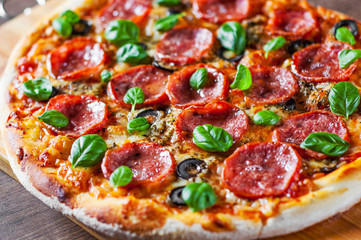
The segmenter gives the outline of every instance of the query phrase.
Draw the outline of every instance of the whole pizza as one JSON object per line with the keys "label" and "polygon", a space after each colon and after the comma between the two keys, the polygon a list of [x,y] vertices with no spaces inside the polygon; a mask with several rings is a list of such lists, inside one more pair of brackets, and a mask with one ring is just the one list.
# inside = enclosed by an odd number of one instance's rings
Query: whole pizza
{"label": "whole pizza", "polygon": [[335,11],[313,6],[302,0],[99,0],[69,1],[64,2],[52,17],[43,22],[19,44],[12,56],[2,79],[6,87],[7,106],[3,113],[7,118],[3,133],[12,169],[26,189],[50,206],[111,237],[129,239],[250,239],[271,237],[297,231],[346,210],[361,199],[361,111],[360,105],[361,51],[360,22]]}

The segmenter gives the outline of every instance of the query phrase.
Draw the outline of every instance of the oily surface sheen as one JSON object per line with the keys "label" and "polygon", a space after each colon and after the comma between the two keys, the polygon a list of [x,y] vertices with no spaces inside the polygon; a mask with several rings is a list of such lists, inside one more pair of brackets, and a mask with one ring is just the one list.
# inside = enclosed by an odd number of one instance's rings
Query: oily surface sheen
{"label": "oily surface sheen", "polygon": [[250,143],[240,148],[228,158],[226,160],[225,166],[223,174],[223,179],[228,188],[237,195],[242,197],[255,198],[265,196],[276,196],[281,194],[286,191],[300,164],[300,157],[291,146],[285,144],[275,143]]}

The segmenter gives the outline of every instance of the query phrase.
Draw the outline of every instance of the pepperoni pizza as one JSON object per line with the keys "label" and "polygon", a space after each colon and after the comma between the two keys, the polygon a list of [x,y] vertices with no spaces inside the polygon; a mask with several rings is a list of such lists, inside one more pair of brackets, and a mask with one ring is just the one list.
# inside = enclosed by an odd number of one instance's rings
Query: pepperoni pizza
{"label": "pepperoni pizza", "polygon": [[73,1],[68,0],[59,8],[54,16],[45,21],[30,35],[22,40],[12,55],[3,77],[7,92],[6,121],[3,133],[12,168],[23,185],[33,194],[49,205],[112,237],[134,239],[250,239],[271,237],[297,231],[347,209],[361,199],[361,114],[360,105],[361,50],[360,23],[340,13],[320,7],[315,7],[302,0],[99,0]]}

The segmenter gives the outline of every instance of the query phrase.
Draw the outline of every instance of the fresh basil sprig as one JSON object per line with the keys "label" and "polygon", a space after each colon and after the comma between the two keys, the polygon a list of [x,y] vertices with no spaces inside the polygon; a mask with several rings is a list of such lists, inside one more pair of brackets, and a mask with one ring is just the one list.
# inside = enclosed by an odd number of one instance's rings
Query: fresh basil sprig
{"label": "fresh basil sprig", "polygon": [[118,46],[121,46],[127,43],[135,43],[139,41],[139,28],[136,24],[131,21],[127,20],[115,20],[111,22],[110,22],[105,31],[105,38],[112,43]]}
{"label": "fresh basil sprig", "polygon": [[190,85],[193,89],[197,90],[202,88],[207,84],[208,78],[208,72],[206,68],[200,68],[195,72],[193,73],[190,79]]}
{"label": "fresh basil sprig", "polygon": [[182,190],[182,198],[186,204],[190,207],[193,212],[200,211],[204,209],[208,208],[214,205],[217,201],[217,197],[212,187],[207,183],[192,183],[188,185]]}
{"label": "fresh basil sprig", "polygon": [[79,22],[80,21],[80,17],[74,12],[70,10],[67,10],[61,14],[60,17],[56,18],[52,21],[52,25],[53,27],[58,33],[64,37],[68,37],[72,34],[73,30],[73,24],[75,24]]}
{"label": "fresh basil sprig", "polygon": [[267,126],[276,124],[281,118],[281,117],[277,115],[277,114],[272,111],[267,110],[263,110],[256,113],[253,119],[253,122],[258,125],[262,125]]}
{"label": "fresh basil sprig", "polygon": [[361,50],[359,49],[346,49],[342,51],[341,51],[338,56],[340,68],[342,69],[346,69],[347,68],[357,60],[361,58]]}
{"label": "fresh basil sprig", "polygon": [[140,46],[136,44],[132,43],[128,43],[119,48],[116,54],[118,63],[119,62],[123,62],[133,64],[137,64],[145,60],[148,56],[147,52]]}
{"label": "fresh basil sprig", "polygon": [[348,149],[350,145],[349,143],[341,138],[337,135],[332,133],[322,132],[314,132],[316,133],[312,133],[301,143],[300,147],[305,149],[309,149],[313,151],[325,154],[329,156],[333,156],[334,157],[343,155]]}
{"label": "fresh basil sprig", "polygon": [[337,29],[335,37],[339,41],[345,42],[350,44],[353,45],[356,43],[354,35],[351,32],[347,27],[341,27]]}
{"label": "fresh basil sprig", "polygon": [[124,186],[128,185],[131,181],[133,177],[133,173],[131,169],[127,166],[121,166],[115,170],[111,175],[109,179],[112,186],[115,188],[119,186]]}
{"label": "fresh basil sprig", "polygon": [[112,73],[109,71],[105,69],[101,72],[101,80],[102,82],[107,83],[111,80],[112,76]]}
{"label": "fresh basil sprig", "polygon": [[137,87],[133,87],[128,90],[123,99],[124,102],[132,105],[132,107],[131,111],[133,112],[135,108],[136,104],[140,104],[144,102],[145,98],[145,96],[143,90]]}
{"label": "fresh basil sprig", "polygon": [[246,44],[246,32],[242,25],[237,22],[232,21],[224,23],[218,30],[217,33],[217,37],[221,44],[224,48],[233,52],[238,55],[242,53],[244,51]]}
{"label": "fresh basil sprig", "polygon": [[38,78],[31,80],[27,81],[22,85],[22,89],[25,95],[34,100],[39,101],[44,101],[49,99],[52,93],[53,89],[53,87],[48,79],[41,77],[42,78]]}
{"label": "fresh basil sprig", "polygon": [[331,89],[328,97],[330,105],[330,108],[332,112],[339,115],[343,115],[346,119],[353,113],[355,112],[360,103],[360,94],[358,90],[352,83],[348,82],[339,82],[333,87]]}
{"label": "fresh basil sprig", "polygon": [[185,16],[185,13],[178,13],[180,14],[176,14],[165,17],[160,19],[156,21],[154,26],[156,30],[161,32],[165,32],[171,29],[175,26],[179,19],[181,17]]}
{"label": "fresh basil sprig", "polygon": [[267,60],[270,51],[275,51],[283,47],[286,42],[286,39],[284,37],[280,36],[277,37],[269,41],[268,43],[264,45],[263,50],[266,52],[265,57]]}
{"label": "fresh basil sprig", "polygon": [[218,127],[208,124],[204,125],[201,125],[196,127],[193,131],[193,141],[197,146],[206,151],[211,152],[225,152],[229,150],[229,149],[233,144],[233,139],[231,135],[225,130],[219,127]]}
{"label": "fresh basil sprig", "polygon": [[133,131],[137,131],[139,132],[148,130],[150,128],[150,124],[149,124],[147,119],[143,117],[139,117],[134,119],[128,123],[127,129],[129,133],[133,133]]}
{"label": "fresh basil sprig", "polygon": [[80,20],[80,19],[79,15],[71,10],[67,10],[63,12],[60,16],[60,17],[64,19],[68,22],[72,24],[78,23]]}
{"label": "fresh basil sprig", "polygon": [[231,85],[229,86],[233,89],[235,89],[246,90],[250,88],[252,84],[252,77],[249,68],[241,64],[240,63],[237,67],[237,72],[235,78],[235,79]]}
{"label": "fresh basil sprig", "polygon": [[62,128],[67,126],[69,122],[69,120],[65,115],[60,112],[56,110],[50,110],[45,112],[40,116],[38,118],[39,120],[45,122],[45,123],[58,128]]}
{"label": "fresh basil sprig", "polygon": [[176,6],[180,4],[181,2],[181,0],[156,0],[156,3],[163,6]]}
{"label": "fresh basil sprig", "polygon": [[95,165],[100,162],[104,155],[106,151],[107,147],[106,143],[103,138],[96,134],[90,134],[88,135],[84,135],[77,139],[73,144],[71,150],[70,160],[73,167],[90,167]]}

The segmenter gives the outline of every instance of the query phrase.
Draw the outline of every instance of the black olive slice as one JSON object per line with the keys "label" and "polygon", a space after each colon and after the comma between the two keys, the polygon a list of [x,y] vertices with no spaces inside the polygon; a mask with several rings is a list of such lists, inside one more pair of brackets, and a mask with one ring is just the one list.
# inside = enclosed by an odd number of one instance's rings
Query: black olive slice
{"label": "black olive slice", "polygon": [[284,110],[289,110],[287,111],[291,110],[295,110],[296,108],[296,101],[292,98],[285,102],[283,109],[284,107]]}
{"label": "black olive slice", "polygon": [[190,158],[188,159],[187,159],[178,164],[177,169],[177,175],[181,178],[186,180],[196,176],[199,173],[206,167],[206,163],[202,160],[195,158]]}
{"label": "black olive slice", "polygon": [[314,44],[310,41],[308,40],[298,39],[300,40],[293,41],[289,44],[288,49],[288,51],[291,55],[296,52],[302,50],[302,49],[307,47],[308,46]]}
{"label": "black olive slice", "polygon": [[141,111],[141,112],[137,114],[136,118],[151,116],[157,117],[159,116],[159,112],[156,110],[151,109],[147,109],[143,111]]}
{"label": "black olive slice", "polygon": [[228,50],[222,47],[217,51],[217,56],[224,60],[225,60],[232,63],[236,62],[242,59],[244,55],[243,53],[232,58],[227,58],[224,56],[224,52]]}
{"label": "black olive slice", "polygon": [[167,10],[167,15],[170,16],[168,15],[173,15],[178,14],[182,12],[180,9],[171,8]]}
{"label": "black olive slice", "polygon": [[147,50],[148,47],[147,46],[145,43],[140,42],[136,44],[140,46],[145,50]]}
{"label": "black olive slice", "polygon": [[180,206],[185,206],[186,204],[183,199],[182,196],[182,192],[184,188],[185,187],[180,187],[173,189],[170,193],[169,198],[170,202],[175,205]]}
{"label": "black olive slice", "polygon": [[73,29],[73,34],[76,35],[85,35],[89,33],[91,29],[91,23],[85,20],[81,19],[78,23],[74,24]]}
{"label": "black olive slice", "polygon": [[174,71],[173,69],[167,68],[162,65],[158,62],[157,61],[153,61],[152,64],[154,66],[163,70],[171,72],[175,72]]}
{"label": "black olive slice", "polygon": [[57,88],[53,87],[52,90],[52,94],[51,92],[50,98],[51,98],[55,97],[58,93],[59,92]]}
{"label": "black olive slice", "polygon": [[337,29],[341,27],[346,26],[350,27],[351,31],[351,33],[355,36],[357,36],[359,32],[358,26],[356,22],[353,20],[348,19],[346,20],[342,20],[335,24],[333,28],[332,29],[333,35],[336,36]]}

